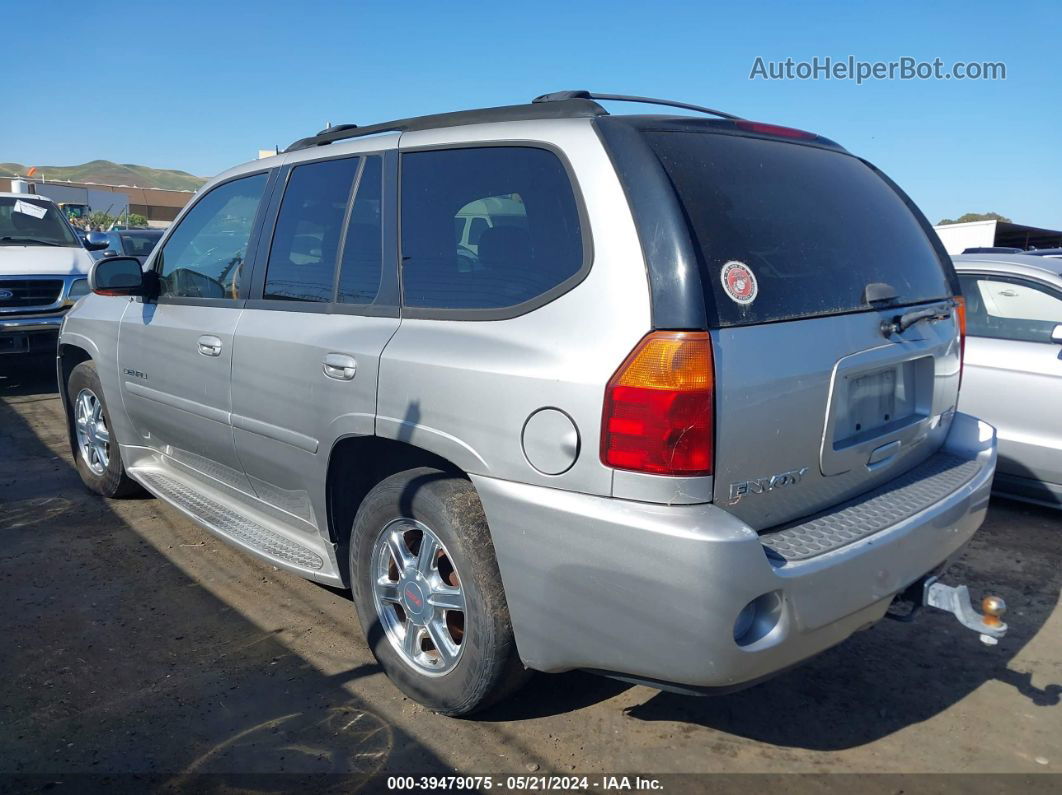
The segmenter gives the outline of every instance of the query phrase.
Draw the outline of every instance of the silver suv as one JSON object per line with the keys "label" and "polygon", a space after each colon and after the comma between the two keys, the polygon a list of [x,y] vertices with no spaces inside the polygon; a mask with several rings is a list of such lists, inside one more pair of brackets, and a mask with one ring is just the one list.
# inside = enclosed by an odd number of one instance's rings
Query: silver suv
{"label": "silver suv", "polygon": [[134,258],[108,258],[94,265],[91,294],[66,317],[57,358],[77,466],[89,490],[115,497],[142,487],[225,539],[276,565],[321,583],[351,589],[369,645],[387,674],[409,696],[444,714],[466,714],[509,693],[533,671],[587,670],[691,692],[739,688],[790,667],[894,612],[928,604],[947,607],[990,642],[1004,631],[997,600],[982,618],[965,595],[934,578],[983,521],[996,460],[994,429],[955,410],[961,376],[962,305],[952,265],[923,216],[883,173],[824,137],[702,109],[705,116],[609,115],[589,92],[561,92],[527,104],[323,130],[274,157],[233,168],[203,187],[141,268]]}

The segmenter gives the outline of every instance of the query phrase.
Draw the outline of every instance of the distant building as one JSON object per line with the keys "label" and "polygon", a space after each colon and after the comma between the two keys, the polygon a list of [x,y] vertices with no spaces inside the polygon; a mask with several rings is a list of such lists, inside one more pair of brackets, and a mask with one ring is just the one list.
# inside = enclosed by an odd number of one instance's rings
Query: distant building
{"label": "distant building", "polygon": [[[70,189],[71,194],[79,190],[95,197],[104,192],[123,194],[125,198],[114,203],[124,208],[127,199],[129,212],[147,217],[150,227],[167,227],[195,194],[190,191],[182,191],[61,181],[46,181],[46,185]],[[0,192],[12,191],[12,178],[0,177]],[[41,179],[22,177],[22,181],[30,183],[29,187],[34,193],[41,184]],[[85,200],[95,208],[96,201]],[[58,200],[77,200],[63,197]],[[38,191],[43,195],[48,195],[47,191]]]}
{"label": "distant building", "polygon": [[961,254],[966,248],[983,247],[1016,247],[1021,249],[1062,247],[1062,231],[992,220],[940,225],[934,227],[949,254]]}

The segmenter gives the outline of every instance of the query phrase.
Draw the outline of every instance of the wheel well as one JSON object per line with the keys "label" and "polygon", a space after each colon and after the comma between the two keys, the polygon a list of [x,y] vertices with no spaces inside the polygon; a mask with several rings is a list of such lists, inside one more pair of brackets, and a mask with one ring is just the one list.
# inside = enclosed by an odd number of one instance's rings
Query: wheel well
{"label": "wheel well", "polygon": [[428,466],[463,475],[462,470],[446,459],[410,444],[374,436],[345,438],[334,445],[330,456],[326,488],[329,534],[332,541],[344,547],[348,541],[356,513],[364,498],[375,485],[395,473],[418,467]]}
{"label": "wheel well", "polygon": [[90,354],[82,348],[68,344],[64,344],[59,347],[58,353],[61,364],[61,372],[62,378],[59,386],[61,390],[65,395],[66,383],[74,367],[83,362],[91,360]]}
{"label": "wheel well", "polygon": [[91,361],[91,356],[85,349],[69,344],[64,344],[59,346],[58,352],[61,374],[58,385],[60,395],[64,408],[65,420],[67,425],[68,435],[72,453],[77,456],[77,442],[70,410],[68,405],[67,384],[71,373],[76,366],[86,361]]}

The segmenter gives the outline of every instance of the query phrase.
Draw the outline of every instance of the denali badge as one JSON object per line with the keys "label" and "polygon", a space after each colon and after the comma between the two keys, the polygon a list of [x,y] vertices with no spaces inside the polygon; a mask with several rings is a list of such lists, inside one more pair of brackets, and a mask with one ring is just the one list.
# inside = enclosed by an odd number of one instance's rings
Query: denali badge
{"label": "denali badge", "polygon": [[797,470],[793,470],[766,477],[751,480],[734,482],[730,484],[730,503],[734,504],[740,500],[742,496],[750,494],[761,494],[784,486],[797,485],[808,470],[807,466]]}

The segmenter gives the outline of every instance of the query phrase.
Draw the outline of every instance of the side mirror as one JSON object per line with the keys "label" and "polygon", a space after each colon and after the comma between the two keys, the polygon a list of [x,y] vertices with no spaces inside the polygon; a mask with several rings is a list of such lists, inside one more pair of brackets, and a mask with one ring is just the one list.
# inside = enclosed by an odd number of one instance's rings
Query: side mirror
{"label": "side mirror", "polygon": [[132,257],[110,257],[96,261],[89,272],[89,287],[94,293],[111,296],[148,296],[149,279],[145,278],[139,261]]}
{"label": "side mirror", "polygon": [[1062,323],[1055,326],[1052,332],[1051,337],[1051,342],[1062,344]]}
{"label": "side mirror", "polygon": [[99,232],[91,232],[86,235],[84,244],[86,249],[90,251],[101,251],[107,249],[110,245],[110,240],[107,235]]}

